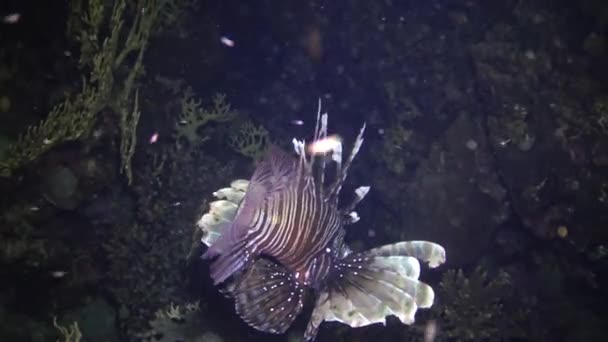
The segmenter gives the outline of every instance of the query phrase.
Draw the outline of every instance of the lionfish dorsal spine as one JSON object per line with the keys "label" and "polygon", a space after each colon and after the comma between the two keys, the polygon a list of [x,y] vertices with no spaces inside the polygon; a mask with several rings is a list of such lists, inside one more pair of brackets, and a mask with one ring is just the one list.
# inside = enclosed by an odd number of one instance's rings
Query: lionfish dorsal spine
{"label": "lionfish dorsal spine", "polygon": [[347,177],[349,167],[361,148],[363,141],[364,141],[363,136],[366,126],[366,124],[364,123],[356,139],[350,154],[348,158],[344,164],[339,174],[334,182],[331,186],[327,195],[327,200],[333,200],[336,204],[343,184]]}
{"label": "lionfish dorsal spine", "polygon": [[[328,117],[327,113],[323,113],[320,118],[321,124],[319,129],[319,133],[315,132],[315,141],[322,140],[327,138],[327,127]],[[318,186],[319,192],[323,197],[324,189],[325,175],[326,159],[322,157],[320,161],[319,183]],[[321,107],[319,101],[319,106],[318,113],[320,113]],[[319,115],[317,115],[317,120],[319,120]],[[310,157],[314,158],[314,154]],[[319,126],[317,122],[316,126]]]}
{"label": "lionfish dorsal spine", "polygon": [[294,149],[299,158],[298,157],[297,175],[298,179],[305,179],[311,168],[310,163],[306,156],[305,144],[305,140],[298,140],[294,137],[292,141]]}
{"label": "lionfish dorsal spine", "polygon": [[367,195],[370,189],[370,186],[359,186],[355,191],[355,197],[348,206],[345,207],[341,209],[343,215],[348,216],[356,220],[351,223],[358,221],[358,217],[357,213],[353,211],[357,204],[362,201],[365,196]]}

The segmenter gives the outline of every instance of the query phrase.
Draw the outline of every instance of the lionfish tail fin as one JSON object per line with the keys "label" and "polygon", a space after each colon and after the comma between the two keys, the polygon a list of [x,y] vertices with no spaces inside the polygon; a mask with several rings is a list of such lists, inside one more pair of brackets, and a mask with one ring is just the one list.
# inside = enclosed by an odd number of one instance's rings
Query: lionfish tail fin
{"label": "lionfish tail fin", "polygon": [[226,289],[226,294],[235,300],[236,311],[243,320],[256,329],[265,332],[279,334],[284,333],[302,310],[305,292],[292,277],[290,273],[282,266],[266,259],[259,259],[231,284]]}
{"label": "lionfish tail fin", "polygon": [[430,308],[434,300],[434,290],[428,285],[418,280],[420,273],[419,259],[435,267],[445,261],[445,250],[440,246],[431,242],[419,241],[411,241],[387,245],[364,252],[351,254],[340,260],[326,287],[321,293],[318,298],[305,334],[307,340],[313,340],[319,326],[324,321],[338,321],[353,327],[359,327],[377,323],[384,323],[387,316],[394,315],[405,324],[413,324],[417,308]]}

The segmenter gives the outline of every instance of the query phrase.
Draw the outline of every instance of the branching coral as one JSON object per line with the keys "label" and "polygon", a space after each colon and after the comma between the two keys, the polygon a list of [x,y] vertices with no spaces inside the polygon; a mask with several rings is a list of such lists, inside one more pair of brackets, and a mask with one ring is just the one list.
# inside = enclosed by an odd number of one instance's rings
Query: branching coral
{"label": "branching coral", "polygon": [[151,330],[138,334],[138,338],[145,341],[169,342],[176,341],[192,341],[199,340],[203,333],[197,318],[199,307],[198,303],[189,303],[182,306],[171,303],[167,308],[156,310],[155,317],[149,322]]}
{"label": "branching coral", "polygon": [[229,143],[233,150],[245,156],[255,160],[259,159],[267,146],[269,142],[269,135],[267,130],[262,126],[255,126],[251,121],[247,121],[242,124],[238,130],[234,131],[230,138]]}
{"label": "branching coral", "polygon": [[63,339],[63,342],[80,342],[83,336],[79,328],[78,322],[75,322],[66,327],[62,326],[57,323],[57,317],[53,317],[53,323],[54,327],[58,330]]}
{"label": "branching coral", "polygon": [[82,135],[89,130],[92,125],[94,116],[101,108],[100,104],[104,95],[95,87],[84,83],[81,92],[73,98],[69,98],[52,109],[47,119],[36,125],[31,126],[21,135],[16,143],[10,146],[4,159],[0,164],[0,176],[9,176],[14,170],[31,161],[61,142],[78,139]]}
{"label": "branching coral", "polygon": [[121,134],[122,137],[120,146],[121,164],[121,170],[126,176],[129,184],[131,184],[132,180],[131,159],[135,151],[136,141],[136,130],[140,115],[139,107],[139,92],[136,91],[134,100],[133,109],[131,112],[126,111],[125,108],[121,108],[121,120],[120,124]]}
{"label": "branching coral", "polygon": [[[80,43],[80,57],[79,64],[85,75],[80,93],[67,99],[53,108],[45,120],[28,128],[10,148],[6,157],[0,164],[0,176],[8,176],[23,165],[32,161],[55,146],[67,141],[80,139],[89,133],[99,112],[107,107],[128,118],[120,121],[127,126],[121,128],[125,155],[122,159],[124,172],[129,176],[130,152],[132,154],[134,129],[138,116],[133,115],[132,97],[136,88],[135,81],[141,75],[143,55],[148,43],[150,31],[158,17],[159,5],[156,0],[146,0],[139,2],[146,10],[125,11],[127,4],[126,0],[115,0],[112,7],[102,0],[91,0],[85,3],[81,0],[71,0],[71,16],[68,22],[68,33],[77,34],[76,40]],[[126,59],[136,53],[134,61],[128,63]],[[129,16],[130,27],[123,27]],[[125,68],[129,71],[125,74],[121,74]],[[116,82],[117,78],[124,82]],[[83,12],[81,17],[76,16]]]}
{"label": "branching coral", "polygon": [[187,13],[195,11],[199,8],[199,2],[195,0],[160,0],[161,9],[160,16],[160,23],[156,29],[158,31],[162,31],[171,28],[177,31],[180,38],[185,38],[187,35],[187,31],[183,25],[184,19],[187,15]]}
{"label": "branching coral", "polygon": [[180,141],[186,140],[190,147],[198,146],[210,138],[198,136],[198,130],[202,127],[212,122],[226,122],[234,119],[237,114],[226,101],[225,94],[217,94],[213,99],[213,103],[210,109],[202,107],[202,101],[195,96],[191,88],[187,88],[182,97],[181,102],[181,106],[182,112],[176,125],[176,142],[180,148]]}

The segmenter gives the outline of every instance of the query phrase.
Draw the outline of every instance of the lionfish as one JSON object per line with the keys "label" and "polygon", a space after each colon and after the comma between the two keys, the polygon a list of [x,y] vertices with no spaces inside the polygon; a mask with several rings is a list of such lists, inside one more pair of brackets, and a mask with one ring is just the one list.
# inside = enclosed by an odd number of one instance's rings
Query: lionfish
{"label": "lionfish", "polygon": [[[210,275],[216,285],[223,284],[223,292],[235,301],[236,313],[249,325],[263,332],[280,334],[285,332],[301,312],[308,298],[317,298],[304,335],[305,340],[310,341],[314,339],[322,321],[338,321],[355,328],[385,321],[387,316],[393,315],[406,324],[412,324],[418,307],[429,308],[434,302],[434,292],[430,286],[418,280],[420,272],[419,259],[435,267],[445,262],[445,251],[439,244],[423,241],[407,241],[386,245],[362,252],[353,252],[345,242],[346,226],[359,220],[354,208],[365,196],[370,188],[364,185],[356,189],[354,198],[347,206],[340,206],[338,199],[350,165],[363,144],[364,124],[357,137],[349,157],[343,164],[341,143],[328,155],[307,155],[304,141],[292,140],[297,158],[275,146],[270,147],[256,168],[250,180],[236,180],[228,187],[213,193],[218,200],[210,203],[210,210],[196,223],[202,230],[202,242],[209,247],[203,256],[204,260],[214,258],[210,266]],[[327,114],[322,114],[320,101],[313,141],[317,141],[327,138]],[[332,162],[336,173],[332,180],[326,177],[326,165]]]}

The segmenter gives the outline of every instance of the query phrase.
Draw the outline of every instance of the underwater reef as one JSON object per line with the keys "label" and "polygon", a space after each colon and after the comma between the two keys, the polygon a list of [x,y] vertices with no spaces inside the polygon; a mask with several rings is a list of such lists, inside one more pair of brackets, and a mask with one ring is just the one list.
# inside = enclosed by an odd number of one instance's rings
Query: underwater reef
{"label": "underwater reef", "polygon": [[0,312],[2,341],[299,341],[306,325],[298,320],[285,335],[270,335],[252,329],[235,314],[234,305],[213,287],[197,220],[209,210],[213,192],[236,179],[249,177],[270,144],[293,152],[292,138],[312,141],[319,99],[332,118],[327,133],[350,146],[363,122],[367,124],[365,140],[344,186],[347,198],[359,183],[371,186],[367,199],[356,207],[361,221],[347,228],[346,242],[355,253],[399,241],[424,240],[440,243],[448,255],[445,265],[431,269],[424,266],[421,279],[436,291],[432,309],[419,311],[413,324],[405,326],[396,320],[354,329],[338,324],[323,324],[316,341],[598,341],[607,339],[608,229],[608,6],[600,0],[471,2],[467,1],[277,1],[115,0],[71,0],[59,3],[24,0],[0,5],[0,231]]}

